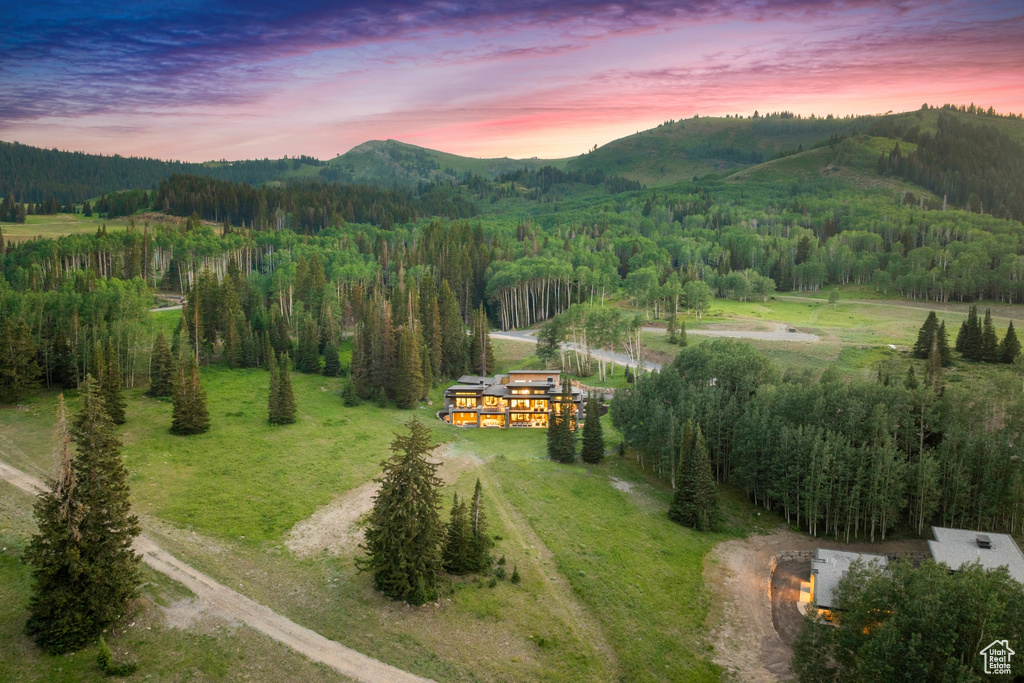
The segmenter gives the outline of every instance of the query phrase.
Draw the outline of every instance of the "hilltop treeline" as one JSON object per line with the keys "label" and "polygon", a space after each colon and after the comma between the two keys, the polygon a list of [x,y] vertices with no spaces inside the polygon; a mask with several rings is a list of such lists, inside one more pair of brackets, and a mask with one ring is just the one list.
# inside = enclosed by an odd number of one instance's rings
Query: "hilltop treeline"
{"label": "hilltop treeline", "polygon": [[986,125],[973,125],[942,111],[939,116],[937,133],[933,134],[912,128],[902,134],[904,140],[917,143],[916,149],[902,156],[896,147],[889,156],[883,170],[903,177],[932,191],[958,206],[977,213],[989,213],[997,217],[1024,220],[1024,146],[997,129]]}
{"label": "hilltop treeline", "polygon": [[455,219],[471,217],[477,213],[473,203],[442,185],[425,186],[420,193],[365,185],[344,185],[315,182],[300,182],[256,188],[248,184],[217,180],[191,175],[175,175],[161,183],[153,198],[153,207],[168,214],[185,217],[194,213],[202,219],[261,230],[282,228],[289,224],[296,231],[311,234],[349,222],[379,225],[387,229],[396,224],[410,223],[420,217],[438,216]]}
{"label": "hilltop treeline", "polygon": [[930,524],[962,528],[987,528],[1018,532],[1024,518],[1024,467],[1016,454],[1023,427],[1021,405],[1007,406],[1002,397],[993,402],[950,385],[937,394],[935,377],[929,385],[880,371],[877,381],[842,382],[835,371],[828,371],[817,381],[804,375],[780,377],[771,362],[747,344],[731,340],[716,340],[682,350],[673,363],[616,396],[612,418],[640,459],[667,479],[673,477],[679,462],[679,441],[687,419],[700,426],[709,448],[718,480],[731,482],[746,491],[752,501],[817,535],[846,539],[883,538],[898,525],[920,533]]}
{"label": "hilltop treeline", "polygon": [[80,203],[102,194],[134,189],[150,190],[174,174],[190,174],[243,183],[260,184],[280,179],[288,170],[296,170],[303,165],[320,166],[322,162],[309,157],[275,160],[270,159],[214,163],[190,163],[138,157],[108,156],[44,149],[16,143],[0,142],[0,196],[12,196],[16,201],[37,203],[46,201],[52,193],[61,204]]}

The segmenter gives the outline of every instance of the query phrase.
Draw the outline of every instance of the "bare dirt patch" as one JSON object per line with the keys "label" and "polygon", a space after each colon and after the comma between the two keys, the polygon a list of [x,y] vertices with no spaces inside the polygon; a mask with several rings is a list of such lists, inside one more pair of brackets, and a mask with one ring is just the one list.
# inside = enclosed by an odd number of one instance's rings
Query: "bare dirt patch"
{"label": "bare dirt patch", "polygon": [[721,608],[710,613],[708,620],[710,640],[714,648],[714,660],[738,680],[758,682],[793,680],[789,664],[792,653],[775,628],[770,593],[772,579],[771,560],[781,552],[791,550],[809,550],[820,547],[881,554],[910,551],[927,551],[927,542],[922,540],[894,541],[873,544],[864,542],[846,544],[824,539],[818,539],[783,529],[773,533],[722,542],[705,558],[704,577],[714,600]]}
{"label": "bare dirt patch", "polygon": [[372,480],[345,493],[334,502],[319,509],[310,517],[297,523],[289,533],[285,546],[300,557],[306,557],[324,551],[337,555],[354,553],[363,539],[363,528],[359,523],[361,518],[370,510],[380,484]]}

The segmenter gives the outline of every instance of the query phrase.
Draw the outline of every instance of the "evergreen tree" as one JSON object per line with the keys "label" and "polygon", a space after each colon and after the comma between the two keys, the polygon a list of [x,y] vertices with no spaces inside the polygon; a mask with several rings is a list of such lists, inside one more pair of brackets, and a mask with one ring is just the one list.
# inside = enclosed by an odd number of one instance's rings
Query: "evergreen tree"
{"label": "evergreen tree", "polygon": [[673,499],[668,512],[669,519],[681,525],[693,527],[696,519],[695,501],[696,493],[696,482],[694,478],[693,455],[693,446],[694,436],[692,422],[688,419],[685,423],[680,447]]}
{"label": "evergreen tree", "polygon": [[495,361],[488,328],[487,318],[482,303],[473,318],[469,343],[469,372],[481,376],[486,376],[493,373]]}
{"label": "evergreen tree", "polygon": [[290,378],[289,365],[289,359],[284,353],[278,358],[276,391],[277,395],[276,404],[277,410],[275,424],[281,425],[292,424],[296,422],[296,414],[297,410]]}
{"label": "evergreen tree", "polygon": [[302,325],[296,357],[296,369],[302,373],[319,374],[321,369],[318,340],[319,336],[316,324],[311,317],[307,316]]}
{"label": "evergreen tree", "polygon": [[1017,338],[1012,320],[1010,322],[1007,331],[999,347],[999,357],[1002,363],[1012,364],[1015,358],[1020,354],[1021,346]]}
{"label": "evergreen tree", "polygon": [[122,378],[117,354],[109,337],[106,348],[106,366],[101,384],[101,390],[107,413],[115,425],[125,424],[126,419],[125,410],[127,405],[122,392]]}
{"label": "evergreen tree", "polygon": [[982,359],[982,326],[978,318],[976,305],[972,305],[969,310],[964,337],[962,353],[964,357],[969,360],[977,361]]}
{"label": "evergreen tree", "polygon": [[22,321],[16,321],[9,315],[0,330],[0,402],[15,403],[19,401],[31,390],[38,386],[38,379],[42,370],[36,361],[36,349],[28,326]]}
{"label": "evergreen tree", "polygon": [[469,565],[470,571],[481,572],[490,567],[492,558],[490,552],[494,542],[487,532],[487,524],[482,502],[482,486],[478,477],[475,486],[473,500],[470,512],[470,528],[471,536],[470,540]]}
{"label": "evergreen tree", "polygon": [[981,348],[979,360],[987,362],[999,362],[998,341],[992,320],[990,309],[986,309],[981,338]]}
{"label": "evergreen tree", "polygon": [[918,338],[914,345],[912,353],[915,358],[926,359],[931,348],[933,336],[938,329],[939,323],[935,312],[931,310],[919,331]]}
{"label": "evergreen tree", "polygon": [[942,367],[952,367],[952,354],[949,347],[947,333],[944,320],[939,325],[937,338],[939,355],[941,360]]}
{"label": "evergreen tree", "polygon": [[325,360],[323,374],[329,377],[337,377],[341,375],[342,369],[337,344],[333,341],[328,341],[324,347],[324,352]]}
{"label": "evergreen tree", "polygon": [[359,405],[360,399],[355,389],[355,385],[351,378],[347,378],[345,382],[342,394],[343,402],[344,406],[349,407],[353,407]]}
{"label": "evergreen tree", "polygon": [[172,395],[175,372],[173,355],[161,331],[154,342],[151,355],[150,386],[145,394],[151,397],[168,397]]}
{"label": "evergreen tree", "polygon": [[687,333],[685,319],[680,321],[678,336],[677,337],[677,344],[680,346],[686,346],[688,342],[687,341]]}
{"label": "evergreen tree", "polygon": [[436,286],[433,276],[427,274],[420,280],[419,305],[419,316],[423,339],[423,345],[429,356],[429,364],[424,364],[424,378],[431,378],[428,388],[432,385],[432,381],[441,376],[442,339],[441,324],[441,319]]}
{"label": "evergreen tree", "polygon": [[77,364],[74,350],[62,330],[58,328],[54,336],[52,344],[53,356],[53,370],[52,374],[53,384],[64,389],[72,389],[77,387]]}
{"label": "evergreen tree", "polygon": [[698,531],[711,531],[716,527],[718,518],[718,510],[717,487],[713,473],[709,454],[699,424],[695,431],[693,453],[691,460],[694,468],[695,494],[696,523],[693,528]]}
{"label": "evergreen tree", "polygon": [[667,325],[668,342],[671,344],[677,344],[677,337],[678,319],[677,312],[674,310],[670,313]]}
{"label": "evergreen tree", "polygon": [[[82,385],[83,407],[69,431],[61,398],[56,433],[60,464],[58,475],[49,490],[40,494],[34,509],[39,529],[26,550],[25,559],[33,567],[34,591],[30,601],[27,629],[39,645],[52,653],[69,652],[83,647],[122,616],[140,584],[138,565],[141,558],[131,550],[133,539],[141,530],[137,517],[131,514],[127,478],[113,424],[106,412],[98,384],[89,376]],[[78,457],[71,458],[70,443],[74,441]]]}
{"label": "evergreen tree", "polygon": [[426,460],[433,447],[430,430],[414,418],[407,422],[408,435],[396,434],[390,446],[393,455],[383,464],[384,470],[365,534],[366,557],[357,559],[358,569],[373,572],[375,587],[388,596],[418,605],[436,597],[438,575],[442,569],[441,544],[444,538],[444,527],[439,517],[441,480],[435,475],[439,465]]}
{"label": "evergreen tree", "polygon": [[584,462],[592,464],[600,463],[604,456],[604,445],[602,428],[600,418],[601,403],[596,394],[591,393],[588,399],[586,409],[586,421],[583,428],[581,458]]}
{"label": "evergreen tree", "polygon": [[954,348],[955,351],[962,353],[964,352],[964,348],[968,334],[968,324],[966,318],[962,323],[956,338]]}
{"label": "evergreen tree", "polygon": [[394,392],[398,407],[402,409],[410,409],[415,407],[423,394],[422,353],[418,333],[413,329],[411,324],[406,324],[402,330],[399,342],[399,363],[395,379],[396,384]]}
{"label": "evergreen tree", "polygon": [[191,354],[186,354],[183,359],[179,359],[177,377],[174,388],[171,432],[178,435],[190,435],[204,433],[209,430],[210,422],[209,415],[206,405],[206,396],[200,382],[198,364]]}
{"label": "evergreen tree", "polygon": [[905,388],[912,391],[918,388],[919,384],[915,374],[913,365],[909,365],[908,368],[907,376],[904,383]]}
{"label": "evergreen tree", "polygon": [[928,357],[926,375],[926,384],[933,389],[936,393],[941,395],[943,388],[941,355],[939,351],[938,334],[937,330],[933,337],[933,343]]}
{"label": "evergreen tree", "polygon": [[571,386],[568,376],[563,376],[562,390],[554,404],[548,430],[547,444],[548,448],[548,457],[556,462],[567,463],[574,463],[576,455],[576,434],[574,428],[574,416],[575,408],[572,399]]}
{"label": "evergreen tree", "polygon": [[440,376],[444,377],[455,378],[462,374],[466,367],[466,338],[464,322],[461,316],[458,300],[452,292],[446,280],[442,280],[439,293],[440,326],[441,334],[441,353]]}
{"label": "evergreen tree", "polygon": [[268,361],[269,379],[268,404],[268,422],[271,424],[280,424],[281,414],[280,404],[279,377],[276,360],[274,354],[271,354]]}
{"label": "evergreen tree", "polygon": [[442,565],[447,572],[457,575],[468,573],[471,569],[471,532],[466,505],[460,501],[456,492],[453,497],[453,504],[450,514],[450,520],[446,528],[445,540],[442,552]]}

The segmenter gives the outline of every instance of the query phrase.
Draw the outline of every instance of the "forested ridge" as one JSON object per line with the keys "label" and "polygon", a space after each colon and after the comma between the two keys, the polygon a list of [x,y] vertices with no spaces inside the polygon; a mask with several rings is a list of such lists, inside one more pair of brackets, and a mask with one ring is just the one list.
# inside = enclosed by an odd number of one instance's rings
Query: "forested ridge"
{"label": "forested ridge", "polygon": [[678,442],[687,419],[700,426],[712,457],[717,479],[741,487],[754,503],[777,512],[815,536],[878,540],[898,526],[921,535],[931,524],[959,528],[983,528],[1017,533],[1024,522],[1024,467],[1015,453],[1024,429],[1024,403],[977,395],[916,368],[921,381],[880,368],[876,380],[843,381],[838,373],[826,371],[820,380],[801,373],[781,376],[771,362],[744,342],[716,340],[682,350],[671,366],[639,380],[634,388],[615,398],[612,418],[643,463],[667,479],[674,478],[679,461]]}

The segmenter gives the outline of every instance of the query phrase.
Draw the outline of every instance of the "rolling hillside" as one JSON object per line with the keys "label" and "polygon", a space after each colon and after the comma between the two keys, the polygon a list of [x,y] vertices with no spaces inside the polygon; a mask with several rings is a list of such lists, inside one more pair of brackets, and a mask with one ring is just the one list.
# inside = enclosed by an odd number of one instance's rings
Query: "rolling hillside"
{"label": "rolling hillside", "polygon": [[329,168],[324,170],[322,174],[329,179],[349,182],[395,184],[402,186],[414,186],[422,181],[429,182],[444,179],[453,180],[464,176],[467,172],[493,179],[502,173],[526,169],[531,171],[546,166],[564,168],[568,159],[556,159],[552,160],[533,158],[520,160],[508,158],[481,159],[450,154],[392,140],[372,140],[364,143],[329,161]]}

